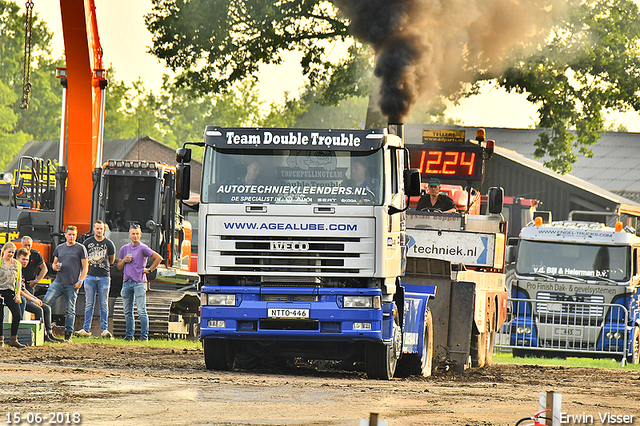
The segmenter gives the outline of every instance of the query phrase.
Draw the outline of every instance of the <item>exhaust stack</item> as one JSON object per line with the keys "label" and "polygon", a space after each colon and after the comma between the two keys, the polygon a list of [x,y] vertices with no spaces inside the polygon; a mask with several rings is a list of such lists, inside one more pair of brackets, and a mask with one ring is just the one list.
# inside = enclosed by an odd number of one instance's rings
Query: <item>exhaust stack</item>
{"label": "exhaust stack", "polygon": [[395,135],[401,138],[402,139],[404,139],[404,125],[403,123],[393,122],[389,122],[387,126],[388,132],[390,134]]}

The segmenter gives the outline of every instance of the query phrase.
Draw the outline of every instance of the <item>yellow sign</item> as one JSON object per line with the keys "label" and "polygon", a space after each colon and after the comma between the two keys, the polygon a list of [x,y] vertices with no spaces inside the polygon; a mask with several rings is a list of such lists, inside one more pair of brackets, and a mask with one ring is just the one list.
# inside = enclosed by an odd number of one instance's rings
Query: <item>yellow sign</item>
{"label": "yellow sign", "polygon": [[[31,185],[32,180],[34,173],[30,170],[14,170],[14,182],[18,182],[19,177],[23,177],[23,185],[27,186]],[[47,181],[47,172],[35,173],[37,180],[40,180],[40,185],[44,188]],[[48,175],[49,175],[49,188],[55,188],[55,171],[50,171]]]}
{"label": "yellow sign", "polygon": [[423,143],[464,143],[465,139],[465,130],[432,129],[423,129],[422,138]]}
{"label": "yellow sign", "polygon": [[9,232],[9,239],[7,240],[7,233],[5,232],[1,232],[0,235],[0,245],[4,245],[7,241],[10,241],[14,240],[18,238],[18,233],[16,232]]}

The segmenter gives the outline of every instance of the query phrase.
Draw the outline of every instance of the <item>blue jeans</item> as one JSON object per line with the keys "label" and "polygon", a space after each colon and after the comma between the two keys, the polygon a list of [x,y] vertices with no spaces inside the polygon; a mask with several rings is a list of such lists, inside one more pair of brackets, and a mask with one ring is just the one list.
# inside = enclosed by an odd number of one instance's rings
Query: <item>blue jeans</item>
{"label": "blue jeans", "polygon": [[67,304],[65,320],[65,332],[73,333],[74,329],[76,300],[77,300],[78,290],[71,284],[67,285],[63,284],[56,280],[54,280],[50,285],[42,301],[47,305],[52,306],[53,302],[59,297],[63,295],[65,297]]}
{"label": "blue jeans", "polygon": [[123,284],[121,294],[123,301],[123,308],[126,326],[125,340],[133,340],[135,329],[135,325],[133,313],[133,304],[135,300],[137,311],[140,321],[141,331],[140,340],[148,340],[149,322],[146,307],[146,294],[147,282],[136,282],[131,279],[127,279]]}
{"label": "blue jeans", "polygon": [[110,277],[98,276],[91,276],[87,275],[84,282],[85,292],[85,303],[84,330],[91,333],[91,326],[94,309],[95,298],[97,292],[100,308],[100,318],[101,330],[103,331],[108,329],[108,297],[110,285]]}

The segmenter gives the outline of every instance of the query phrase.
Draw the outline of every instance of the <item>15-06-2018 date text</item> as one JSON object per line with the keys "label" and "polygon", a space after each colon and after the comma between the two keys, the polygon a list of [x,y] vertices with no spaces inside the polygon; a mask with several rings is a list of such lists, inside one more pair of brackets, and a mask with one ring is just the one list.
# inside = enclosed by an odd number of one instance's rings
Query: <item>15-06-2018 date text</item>
{"label": "15-06-2018 date text", "polygon": [[15,425],[20,424],[36,425],[45,424],[81,424],[82,420],[81,414],[76,412],[72,413],[66,412],[49,412],[45,413],[35,412],[8,412],[6,415],[6,424],[11,424]]}

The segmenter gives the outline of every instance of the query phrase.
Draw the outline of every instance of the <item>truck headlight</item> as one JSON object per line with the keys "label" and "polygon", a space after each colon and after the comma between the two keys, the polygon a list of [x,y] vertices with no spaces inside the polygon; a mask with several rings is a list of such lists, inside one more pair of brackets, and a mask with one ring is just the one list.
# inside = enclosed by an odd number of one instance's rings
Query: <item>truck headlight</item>
{"label": "truck headlight", "polygon": [[517,327],[516,332],[519,334],[530,334],[531,332],[531,327]]}
{"label": "truck headlight", "polygon": [[346,308],[367,308],[380,309],[381,303],[380,296],[343,296],[343,306]]}
{"label": "truck headlight", "polygon": [[202,305],[211,306],[236,306],[235,295],[233,294],[207,293],[204,293],[206,294],[202,294],[201,301]]}

